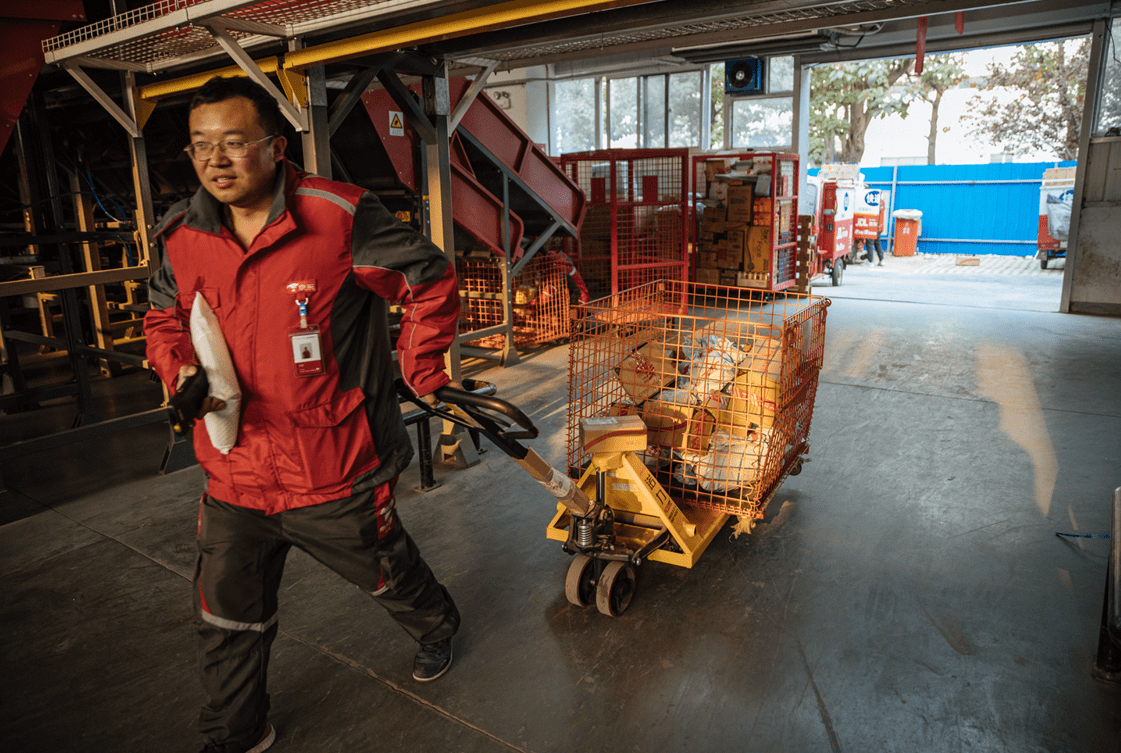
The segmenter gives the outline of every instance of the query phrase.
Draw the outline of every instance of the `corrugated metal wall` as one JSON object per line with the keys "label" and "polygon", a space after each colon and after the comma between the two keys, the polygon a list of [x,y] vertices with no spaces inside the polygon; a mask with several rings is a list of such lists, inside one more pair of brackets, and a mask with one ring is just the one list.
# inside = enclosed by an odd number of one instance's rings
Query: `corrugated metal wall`
{"label": "corrugated metal wall", "polygon": [[1043,171],[1048,168],[1074,166],[1072,162],[1002,163],[971,165],[924,165],[866,168],[861,170],[868,185],[893,192],[888,210],[917,209],[923,212],[922,233],[918,240],[919,253],[980,254],[1030,256],[1035,255],[1038,226],[1039,195]]}

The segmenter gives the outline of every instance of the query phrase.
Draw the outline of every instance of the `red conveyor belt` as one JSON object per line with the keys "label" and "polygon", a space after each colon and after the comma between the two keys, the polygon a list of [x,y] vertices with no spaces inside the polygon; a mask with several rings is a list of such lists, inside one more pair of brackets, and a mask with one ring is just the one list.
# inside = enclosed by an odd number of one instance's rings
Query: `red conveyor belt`
{"label": "red conveyor belt", "polygon": [[[560,219],[577,229],[583,218],[585,201],[583,193],[517,125],[487,95],[481,94],[461,119],[459,126],[499,160]],[[453,135],[451,142],[452,203],[454,220],[462,228],[499,255],[503,254],[502,236],[503,202],[476,180],[464,146],[458,135]],[[400,131],[392,121],[399,109],[385,90],[363,94],[363,103],[401,182],[414,191],[419,190],[417,153],[422,143],[403,113]],[[524,231],[523,219],[510,211],[511,234],[510,249],[516,252]],[[453,109],[468,88],[469,82],[463,78],[449,81],[449,91]],[[419,94],[419,86],[413,85],[412,91]]]}

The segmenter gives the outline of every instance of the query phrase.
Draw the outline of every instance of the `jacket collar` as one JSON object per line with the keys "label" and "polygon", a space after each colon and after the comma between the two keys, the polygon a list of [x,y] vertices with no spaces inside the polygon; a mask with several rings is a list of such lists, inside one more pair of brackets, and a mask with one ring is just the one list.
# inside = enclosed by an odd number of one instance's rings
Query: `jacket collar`
{"label": "jacket collar", "polygon": [[[189,202],[187,210],[183,218],[183,224],[194,229],[220,235],[223,225],[224,205],[211,195],[204,187],[200,186]],[[265,227],[268,228],[287,211],[287,198],[294,192],[298,179],[298,174],[287,158],[283,158],[278,165],[274,181],[272,201]]]}

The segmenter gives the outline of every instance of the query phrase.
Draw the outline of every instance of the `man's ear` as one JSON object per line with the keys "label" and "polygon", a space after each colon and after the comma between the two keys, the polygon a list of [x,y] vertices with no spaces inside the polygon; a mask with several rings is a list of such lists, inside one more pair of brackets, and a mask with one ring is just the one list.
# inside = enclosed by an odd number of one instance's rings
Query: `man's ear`
{"label": "man's ear", "polygon": [[282,136],[277,136],[271,143],[273,152],[272,155],[274,162],[278,162],[283,158],[287,143],[286,137]]}

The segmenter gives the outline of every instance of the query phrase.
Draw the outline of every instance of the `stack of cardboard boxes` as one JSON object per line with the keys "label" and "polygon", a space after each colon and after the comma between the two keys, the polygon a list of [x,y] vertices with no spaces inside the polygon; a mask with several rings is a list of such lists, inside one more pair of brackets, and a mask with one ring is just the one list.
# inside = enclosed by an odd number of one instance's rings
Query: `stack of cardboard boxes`
{"label": "stack of cardboard boxes", "polygon": [[770,187],[771,176],[750,174],[751,162],[740,161],[728,168],[722,160],[705,163],[707,192],[699,225],[697,243],[696,282],[731,286],[768,288],[773,243],[771,236],[773,210]]}
{"label": "stack of cardboard boxes", "polygon": [[797,279],[796,292],[811,293],[811,279],[814,273],[816,249],[815,244],[815,239],[812,233],[813,215],[799,215],[798,220],[797,251]]}

